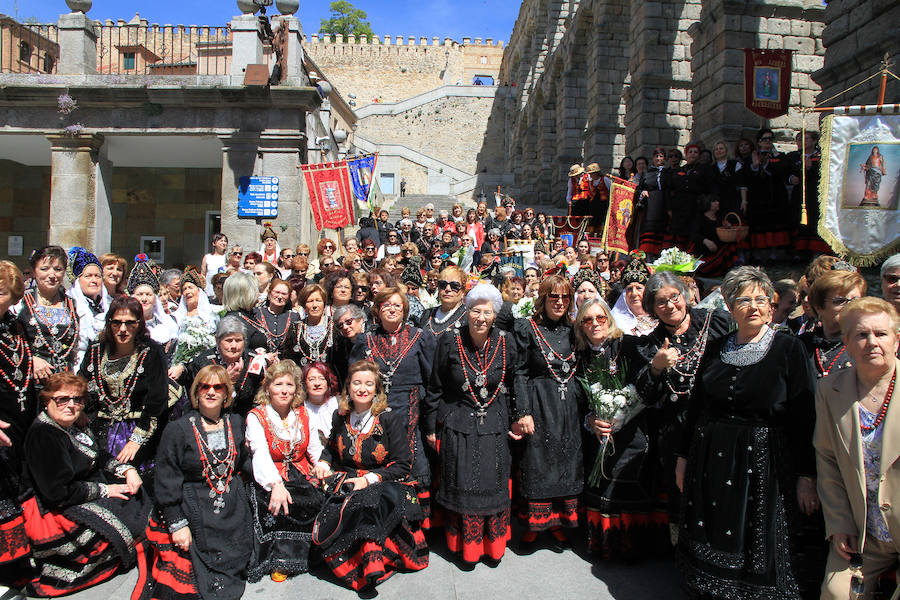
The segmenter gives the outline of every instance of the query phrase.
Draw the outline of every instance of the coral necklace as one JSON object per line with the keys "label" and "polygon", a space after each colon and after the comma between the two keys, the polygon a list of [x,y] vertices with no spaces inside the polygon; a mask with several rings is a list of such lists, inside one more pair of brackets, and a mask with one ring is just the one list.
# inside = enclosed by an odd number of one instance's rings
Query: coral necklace
{"label": "coral necklace", "polygon": [[[481,357],[477,348],[475,351],[477,366],[472,363],[464,349],[461,339],[461,333],[456,332],[456,343],[461,361],[461,365],[465,381],[462,389],[469,394],[476,406],[476,416],[479,420],[479,424],[483,424],[487,408],[491,405],[498,395],[506,389],[504,383],[507,368],[506,337],[502,335],[489,361],[487,357],[490,350],[490,339],[488,339],[484,350],[484,361]],[[497,356],[502,351],[502,368],[499,382],[492,395],[487,390],[487,373]],[[468,368],[475,372],[475,386],[480,387],[477,397],[469,377]]]}
{"label": "coral necklace", "polygon": [[814,352],[817,365],[822,378],[828,376],[831,370],[845,349],[845,345],[841,343],[840,349],[833,359],[829,363],[827,369],[823,364],[825,356],[825,353],[816,348]]}
{"label": "coral necklace", "polygon": [[[31,351],[24,337],[20,334],[9,333],[0,337],[0,354],[9,364],[11,368],[11,375],[0,368],[0,377],[16,395],[20,412],[25,410],[26,394],[33,376],[33,361]],[[22,381],[21,388],[16,385],[18,380]],[[24,374],[22,370],[24,366]]]}
{"label": "coral necklace", "polygon": [[861,429],[864,434],[866,434],[878,428],[884,419],[886,415],[892,397],[896,379],[896,369],[895,369],[891,379],[880,409],[875,421],[869,426],[861,425]]}
{"label": "coral necklace", "polygon": [[[561,401],[565,402],[567,385],[574,375],[576,370],[577,362],[576,354],[574,350],[566,357],[556,351],[550,343],[541,332],[539,327],[532,317],[529,320],[536,338],[539,352],[544,360],[548,370],[552,377],[557,382]],[[561,370],[565,375],[561,376],[552,368],[551,361],[555,355],[562,363]],[[543,346],[547,346],[547,353],[544,352]],[[569,363],[574,357],[575,361],[571,364]]]}
{"label": "coral necklace", "polygon": [[[64,331],[59,335],[59,327],[47,320],[37,306],[37,293],[24,295],[25,303],[31,315],[30,324],[35,327],[34,348],[40,348],[44,347],[49,354],[50,362],[55,372],[65,371],[70,368],[67,362],[70,356],[74,357],[79,337],[79,321],[72,299],[67,296],[63,296],[63,303],[69,317],[69,322]],[[67,346],[65,342],[71,329],[72,333]],[[49,333],[49,340],[46,338]],[[43,333],[45,328],[47,333]]]}
{"label": "coral necklace", "polygon": [[212,500],[213,512],[218,515],[225,506],[223,495],[230,490],[230,481],[236,464],[237,450],[234,440],[230,419],[226,417],[224,427],[227,435],[226,450],[226,457],[219,459],[203,438],[198,430],[195,417],[190,418],[196,443],[200,452],[200,459],[202,467],[202,473],[210,489],[209,496]]}

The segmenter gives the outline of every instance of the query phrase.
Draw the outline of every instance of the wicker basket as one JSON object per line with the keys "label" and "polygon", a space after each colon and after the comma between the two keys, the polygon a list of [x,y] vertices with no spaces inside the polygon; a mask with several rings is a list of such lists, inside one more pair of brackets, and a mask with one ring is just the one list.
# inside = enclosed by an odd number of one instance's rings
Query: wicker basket
{"label": "wicker basket", "polygon": [[[747,236],[749,231],[749,227],[743,224],[739,214],[733,212],[728,212],[723,219],[723,226],[716,228],[717,234],[720,240],[725,243],[732,243],[744,240]],[[737,224],[731,224],[728,219],[732,215],[736,218]]]}

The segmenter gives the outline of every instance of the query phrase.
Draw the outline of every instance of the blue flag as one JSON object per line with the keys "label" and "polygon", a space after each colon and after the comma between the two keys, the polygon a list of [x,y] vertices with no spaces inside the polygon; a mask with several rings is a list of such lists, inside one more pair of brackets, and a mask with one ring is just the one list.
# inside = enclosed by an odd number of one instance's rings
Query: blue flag
{"label": "blue flag", "polygon": [[360,206],[367,206],[371,209],[368,202],[373,174],[375,167],[377,155],[371,154],[348,159],[348,165],[355,198]]}

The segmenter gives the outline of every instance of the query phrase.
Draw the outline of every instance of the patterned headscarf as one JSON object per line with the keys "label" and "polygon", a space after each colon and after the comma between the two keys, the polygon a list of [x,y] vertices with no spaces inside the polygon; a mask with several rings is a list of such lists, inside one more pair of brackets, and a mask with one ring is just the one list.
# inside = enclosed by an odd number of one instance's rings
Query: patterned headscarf
{"label": "patterned headscarf", "polygon": [[624,288],[633,283],[638,283],[645,285],[651,274],[649,269],[644,260],[645,255],[641,252],[633,252],[630,259],[623,272],[621,279]]}
{"label": "patterned headscarf", "polygon": [[136,288],[142,285],[149,285],[157,295],[159,293],[160,285],[159,279],[155,271],[153,262],[146,254],[142,253],[135,256],[134,265],[129,275],[126,288],[129,294],[133,294]]}
{"label": "patterned headscarf", "polygon": [[181,278],[182,285],[188,282],[192,283],[201,289],[205,289],[205,282],[199,271],[194,266],[187,266]]}
{"label": "patterned headscarf", "polygon": [[581,284],[587,281],[593,285],[604,300],[607,298],[610,287],[608,282],[599,276],[595,270],[588,268],[581,268],[574,276],[572,281],[573,289],[577,290]]}
{"label": "patterned headscarf", "polygon": [[102,270],[102,266],[98,258],[91,252],[81,247],[76,246],[70,249],[68,256],[68,266],[70,270],[70,277],[73,281],[80,277],[86,267],[91,264],[97,265]]}

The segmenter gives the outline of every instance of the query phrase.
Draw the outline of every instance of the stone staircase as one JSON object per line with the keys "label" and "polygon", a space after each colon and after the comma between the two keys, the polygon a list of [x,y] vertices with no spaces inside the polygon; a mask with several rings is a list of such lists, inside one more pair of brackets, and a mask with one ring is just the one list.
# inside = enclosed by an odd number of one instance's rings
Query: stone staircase
{"label": "stone staircase", "polygon": [[[443,209],[450,213],[454,204],[459,203],[463,205],[464,211],[475,206],[475,202],[470,200],[461,200],[449,195],[438,195],[408,194],[401,198],[398,194],[386,195],[386,202],[384,206],[389,210],[392,215],[396,214],[398,219],[402,207],[409,207],[414,218],[417,209],[430,203],[434,205],[436,215]],[[493,202],[493,198],[489,198],[489,202]]]}

